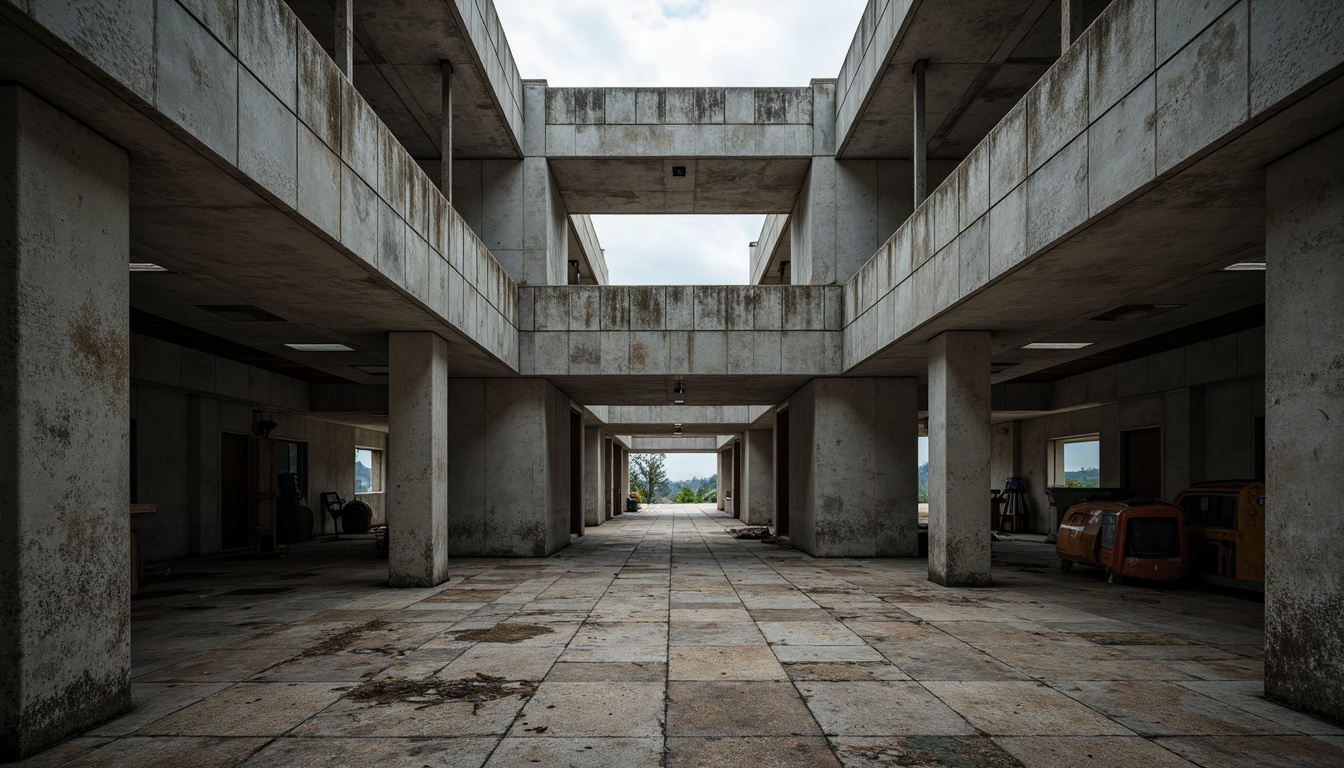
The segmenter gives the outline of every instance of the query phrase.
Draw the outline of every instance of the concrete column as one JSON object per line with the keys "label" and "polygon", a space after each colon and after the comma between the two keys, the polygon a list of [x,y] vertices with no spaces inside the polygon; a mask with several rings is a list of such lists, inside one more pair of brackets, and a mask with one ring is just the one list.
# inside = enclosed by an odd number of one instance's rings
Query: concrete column
{"label": "concrete column", "polygon": [[452,128],[453,118],[453,68],[448,61],[440,61],[441,79],[441,113],[440,136],[441,157],[440,176],[440,190],[451,206],[453,200],[452,190],[453,188],[452,159],[453,136]]}
{"label": "concrete column", "polygon": [[400,332],[389,334],[389,417],[387,471],[387,516],[389,527],[389,583],[396,587],[425,587],[438,585],[448,578],[448,496],[446,491],[449,447],[448,433],[447,370],[448,342],[432,332]]}
{"label": "concrete column", "polygon": [[450,442],[446,498],[453,500],[448,509],[447,544],[449,557],[544,557],[570,544],[570,403],[567,396],[545,379],[453,379],[447,385],[448,421],[455,431]]}
{"label": "concrete column", "polygon": [[745,433],[743,442],[744,450],[744,477],[741,485],[743,489],[742,519],[744,523],[752,525],[763,525],[774,516],[774,481],[773,460],[774,434],[772,429],[751,429]]}
{"label": "concrete column", "polygon": [[617,486],[618,473],[616,447],[614,439],[608,438],[605,442],[605,456],[604,465],[605,469],[604,481],[606,492],[606,519],[611,519],[621,512],[620,500],[618,496],[619,490]]}
{"label": "concrete column", "polygon": [[990,585],[990,422],[990,333],[982,331],[949,331],[930,340],[928,388],[929,426],[929,544],[928,563],[930,580],[952,588]]}
{"label": "concrete column", "polygon": [[1344,386],[1341,382],[1341,363],[1344,359],[1344,173],[1344,130],[1338,130],[1270,165],[1267,173],[1266,306],[1266,506],[1266,694],[1290,706],[1338,721],[1344,721],[1344,603],[1344,574],[1339,565],[1339,549],[1344,540],[1344,516],[1340,512],[1344,489]]}
{"label": "concrete column", "polygon": [[0,235],[0,500],[0,703],[0,762],[27,757],[130,708],[129,501],[129,177],[127,153],[18,86],[0,87],[0,211],[6,220]]}
{"label": "concrete column", "polygon": [[917,381],[909,378],[815,378],[789,399],[789,471],[790,493],[789,537],[801,550],[818,557],[912,557],[918,554]]}
{"label": "concrete column", "polygon": [[333,0],[335,13],[334,28],[334,60],[339,70],[348,78],[353,79],[353,0]]}
{"label": "concrete column", "polygon": [[584,515],[585,525],[592,526],[600,525],[605,519],[607,493],[603,489],[603,455],[604,437],[599,426],[586,426],[584,438]]}
{"label": "concrete column", "polygon": [[[722,470],[720,487],[722,496],[732,498],[726,498],[721,509],[730,516],[736,516],[739,501],[736,497],[735,463],[734,459],[735,443],[730,442],[721,452]],[[728,491],[735,491],[730,495]]]}
{"label": "concrete column", "polygon": [[928,180],[926,118],[926,80],[927,60],[917,60],[914,66],[913,117],[913,142],[912,151],[913,173],[913,203],[916,208],[927,198]]}
{"label": "concrete column", "polygon": [[723,512],[726,508],[726,490],[731,487],[728,483],[728,476],[725,470],[725,452],[719,449],[716,453],[716,483],[717,487],[716,500],[716,509]]}
{"label": "concrete column", "polygon": [[620,448],[620,469],[621,491],[620,497],[623,505],[628,498],[631,490],[630,479],[630,452],[624,448]]}

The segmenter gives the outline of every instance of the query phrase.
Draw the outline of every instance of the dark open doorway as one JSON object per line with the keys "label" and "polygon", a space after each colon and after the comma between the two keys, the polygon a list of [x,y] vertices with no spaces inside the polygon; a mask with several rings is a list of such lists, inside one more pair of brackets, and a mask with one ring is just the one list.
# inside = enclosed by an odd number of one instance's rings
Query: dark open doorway
{"label": "dark open doorway", "polygon": [[1161,429],[1156,427],[1126,431],[1122,433],[1123,447],[1123,485],[1146,498],[1161,498],[1163,493],[1162,482],[1162,468]]}

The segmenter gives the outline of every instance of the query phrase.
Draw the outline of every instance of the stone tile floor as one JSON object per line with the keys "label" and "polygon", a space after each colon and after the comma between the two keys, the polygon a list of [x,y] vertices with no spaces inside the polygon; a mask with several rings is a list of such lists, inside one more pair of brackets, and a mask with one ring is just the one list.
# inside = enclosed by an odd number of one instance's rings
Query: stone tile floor
{"label": "stone tile floor", "polygon": [[[707,506],[653,506],[604,524],[548,560],[455,560],[449,582],[434,589],[392,590],[368,540],[311,543],[278,560],[207,559],[175,563],[173,576],[148,586],[133,604],[134,711],[24,763],[33,766],[623,766],[1108,766],[1344,766],[1344,729],[1272,704],[1262,697],[1263,608],[1258,602],[1210,592],[1109,585],[1097,572],[1058,573],[1050,546],[1024,539],[994,544],[994,588],[950,590],[927,582],[924,560],[814,559],[786,547],[730,538],[735,521]],[[436,687],[466,680],[467,700]]]}

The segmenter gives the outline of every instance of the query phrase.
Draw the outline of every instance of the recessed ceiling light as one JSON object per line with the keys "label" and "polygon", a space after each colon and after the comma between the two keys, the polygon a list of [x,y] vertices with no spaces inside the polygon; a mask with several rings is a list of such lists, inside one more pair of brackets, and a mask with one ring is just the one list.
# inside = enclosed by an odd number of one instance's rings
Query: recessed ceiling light
{"label": "recessed ceiling light", "polygon": [[283,345],[296,351],[307,352],[349,352],[354,349],[344,344],[334,343],[288,343]]}
{"label": "recessed ceiling light", "polygon": [[1033,350],[1074,350],[1084,348],[1093,345],[1095,342],[1039,342],[1023,345],[1022,349]]}
{"label": "recessed ceiling light", "polygon": [[673,403],[677,405],[683,405],[685,404],[685,400],[677,399],[679,400],[674,400]]}
{"label": "recessed ceiling light", "polygon": [[167,268],[157,264],[149,262],[133,262],[129,264],[129,272],[168,272]]}
{"label": "recessed ceiling light", "polygon": [[1238,262],[1224,267],[1223,271],[1266,271],[1266,266],[1265,262]]}

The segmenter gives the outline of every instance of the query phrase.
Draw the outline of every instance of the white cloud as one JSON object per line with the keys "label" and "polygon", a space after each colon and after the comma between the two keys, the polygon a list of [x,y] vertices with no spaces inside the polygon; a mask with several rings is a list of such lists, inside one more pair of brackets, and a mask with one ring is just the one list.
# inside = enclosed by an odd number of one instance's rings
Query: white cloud
{"label": "white cloud", "polygon": [[804,86],[813,78],[836,78],[865,6],[865,0],[581,0],[495,0],[496,8],[523,78],[548,80],[551,86],[615,87]]}
{"label": "white cloud", "polygon": [[[807,85],[812,78],[836,78],[864,8],[865,0],[548,0],[495,0],[502,25],[523,78],[547,80],[550,86],[730,87]],[[594,216],[596,230],[605,249],[612,284],[744,284],[749,280],[748,244],[758,238],[764,216],[627,216]]]}
{"label": "white cloud", "polygon": [[606,215],[593,217],[594,225],[605,253],[611,283],[621,285],[720,285],[747,284],[749,276],[749,243],[759,236],[764,217],[759,215]]}

